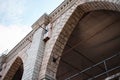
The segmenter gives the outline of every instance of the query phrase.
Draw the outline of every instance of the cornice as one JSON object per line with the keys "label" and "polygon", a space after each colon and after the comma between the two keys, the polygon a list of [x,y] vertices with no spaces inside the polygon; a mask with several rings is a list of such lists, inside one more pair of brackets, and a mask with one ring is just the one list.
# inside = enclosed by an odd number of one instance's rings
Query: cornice
{"label": "cornice", "polygon": [[25,47],[27,42],[27,44],[32,42],[32,38],[33,38],[34,31],[33,30],[25,36],[13,49],[7,54],[7,58],[8,57],[11,55],[16,54],[20,51],[18,50],[22,50],[24,47],[24,45]]}
{"label": "cornice", "polygon": [[17,51],[18,53],[19,48],[25,47],[24,46],[24,44],[29,41],[29,43],[32,42],[32,38],[34,33],[38,28],[44,24],[45,25],[46,25],[50,22],[54,21],[55,20],[60,16],[67,10],[72,7],[77,0],[66,0],[64,1],[52,12],[48,15],[47,14],[43,14],[31,27],[34,29],[27,35],[25,35],[27,36],[23,38],[25,39],[23,39],[10,51],[7,55],[7,57],[11,55],[12,54],[16,54]]}
{"label": "cornice", "polygon": [[32,26],[32,27],[34,30],[37,29],[43,24],[47,25],[49,22],[53,22],[54,21],[64,13],[69,9],[75,4],[77,0],[66,0],[64,1],[53,11],[48,15],[46,13],[41,16]]}
{"label": "cornice", "polygon": [[45,25],[47,25],[49,22],[49,17],[46,13],[44,14],[31,26],[33,30],[34,28],[34,30],[37,29],[44,24]]}
{"label": "cornice", "polygon": [[62,2],[54,11],[49,14],[50,20],[52,23],[54,21],[64,13],[69,9],[75,4],[77,0],[66,0]]}
{"label": "cornice", "polygon": [[8,58],[10,55],[16,56],[14,55],[18,55],[16,54],[23,49],[26,45],[32,42],[32,39],[35,31],[43,24],[47,25],[49,21],[48,15],[46,14],[45,14],[39,18],[32,26],[33,30],[29,33],[27,34],[29,35],[27,35],[14,47],[7,55]]}

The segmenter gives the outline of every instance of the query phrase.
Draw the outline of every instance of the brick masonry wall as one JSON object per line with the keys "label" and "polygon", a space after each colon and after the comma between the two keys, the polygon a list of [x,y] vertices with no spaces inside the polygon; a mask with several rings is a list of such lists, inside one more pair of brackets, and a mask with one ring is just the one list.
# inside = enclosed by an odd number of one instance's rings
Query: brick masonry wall
{"label": "brick masonry wall", "polygon": [[[58,68],[60,57],[62,54],[62,52],[69,37],[77,23],[83,15],[84,13],[96,10],[107,10],[120,11],[120,0],[78,0],[74,5],[63,14],[56,20],[54,21],[56,22],[50,23],[53,25],[52,34],[51,38],[46,44],[44,55],[43,61],[41,69],[39,76],[39,80],[44,79],[42,80],[47,80],[49,78],[51,80],[55,80],[56,78],[57,66]],[[57,62],[55,63],[51,60],[53,60],[53,57],[58,58]]]}
{"label": "brick masonry wall", "polygon": [[[2,78],[0,80],[4,80],[2,79],[7,76],[10,77],[10,76],[7,75],[7,74],[9,71],[11,67],[12,66],[13,66],[14,61],[16,64],[16,59],[19,59],[17,58],[21,59],[21,62],[19,63],[24,63],[26,60],[27,56],[26,52],[28,48],[29,50],[29,48],[31,44],[28,44],[24,49],[19,52],[18,53],[18,54],[14,56],[11,60],[7,61],[7,59],[2,70]],[[13,69],[15,70],[14,67]],[[10,80],[11,78],[8,79]],[[19,67],[19,66],[18,65],[18,67]],[[17,69],[16,68],[16,70],[17,70]]]}
{"label": "brick masonry wall", "polygon": [[[44,44],[43,38],[44,30],[41,28],[35,23],[34,25],[39,27],[35,28],[36,30],[33,35],[32,42],[29,42],[26,47],[18,52],[15,53],[16,55],[9,56],[7,59],[7,65],[5,70],[4,71],[3,78],[7,76],[6,75],[9,71],[10,68],[18,56],[19,57],[20,57],[23,63],[24,67],[24,71],[23,75],[22,80],[56,80],[56,76],[57,68],[59,64],[60,57],[62,54],[62,52],[67,42],[70,35],[74,29],[74,28],[84,14],[84,13],[96,10],[107,10],[120,11],[120,0],[73,0],[74,4],[72,3],[72,0],[66,0],[69,1],[65,4],[69,3],[73,4],[72,6],[68,4],[68,8],[62,10],[64,11],[58,13],[60,14],[60,13],[62,14],[53,18],[50,17],[50,23],[52,27],[52,34],[50,39],[45,43]],[[49,20],[43,17],[45,21],[46,20],[47,23],[46,23],[43,21],[41,22],[46,24],[48,24]],[[56,62],[53,62],[53,58],[58,58]],[[41,19],[36,23],[40,23]],[[45,25],[42,25],[42,27],[45,27]],[[10,80],[8,75],[8,79]]]}
{"label": "brick masonry wall", "polygon": [[[21,63],[23,63],[23,69],[24,69],[23,73],[22,80],[38,80],[38,78],[39,74],[42,61],[43,57],[44,54],[43,54],[45,46],[45,44],[43,40],[43,38],[45,31],[44,29],[40,28],[41,25],[41,27],[45,27],[46,24],[47,26],[48,21],[48,17],[45,13],[42,18],[41,17],[39,21],[36,22],[35,23],[32,27],[34,27],[32,31],[19,43],[9,52],[10,53],[6,55],[7,57],[5,63],[5,69],[2,70],[2,78],[0,80],[11,80],[14,75],[18,69],[19,65],[20,66],[16,60],[18,57],[21,59]],[[38,22],[41,21],[41,18],[44,21],[40,22]]]}
{"label": "brick masonry wall", "polygon": [[12,80],[13,77],[21,64],[23,63],[20,57],[17,57],[12,64],[6,74],[4,78],[1,79],[3,80]]}

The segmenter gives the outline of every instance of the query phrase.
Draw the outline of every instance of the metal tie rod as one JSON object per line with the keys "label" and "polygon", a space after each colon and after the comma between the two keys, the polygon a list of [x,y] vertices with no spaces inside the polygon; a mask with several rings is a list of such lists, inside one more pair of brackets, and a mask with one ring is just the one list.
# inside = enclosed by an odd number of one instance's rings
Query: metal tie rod
{"label": "metal tie rod", "polygon": [[111,69],[107,71],[100,74],[88,79],[88,80],[92,80],[103,75],[108,73],[112,71],[120,68],[120,66],[118,66],[116,67]]}
{"label": "metal tie rod", "polygon": [[85,69],[84,70],[73,75],[65,79],[65,80],[69,80],[74,77],[75,77],[88,70],[95,67],[100,64],[104,63],[104,62],[109,60],[115,57],[120,55],[120,51],[118,54],[114,55],[113,56],[106,59],[90,67]]}

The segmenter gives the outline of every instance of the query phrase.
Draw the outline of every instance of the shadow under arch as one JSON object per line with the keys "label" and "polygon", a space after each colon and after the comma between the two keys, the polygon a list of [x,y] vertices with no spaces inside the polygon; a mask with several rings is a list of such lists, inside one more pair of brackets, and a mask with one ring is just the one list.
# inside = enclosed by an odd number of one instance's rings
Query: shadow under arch
{"label": "shadow under arch", "polygon": [[18,56],[12,64],[10,68],[7,73],[3,79],[4,80],[21,80],[22,79],[23,71],[24,71],[23,66],[23,62],[21,58],[19,57]]}
{"label": "shadow under arch", "polygon": [[[55,68],[54,66],[55,72],[52,73],[54,73],[53,76],[55,79],[57,70],[59,64],[60,58],[62,55],[63,50],[71,34],[75,27],[78,23],[80,20],[81,19],[83,18],[84,14],[92,11],[103,10],[115,11],[120,12],[120,5],[119,1],[114,0],[108,1],[110,0],[106,1],[107,0],[97,1],[90,0],[86,2],[82,4],[81,4],[78,6],[76,8],[72,14],[67,21],[58,37],[56,41],[52,50],[51,56],[47,58],[49,58],[49,59],[47,63],[46,62],[47,67],[46,71],[49,70],[50,66],[49,68],[50,65],[47,64],[50,64],[52,59],[54,55],[58,55],[59,53],[59,57],[57,57],[57,65]],[[71,28],[71,31],[68,31],[67,28]],[[64,38],[64,37],[67,39],[66,41]],[[71,47],[70,51],[72,49]],[[61,47],[62,46],[64,47]]]}
{"label": "shadow under arch", "polygon": [[[70,78],[72,79],[69,80],[89,80],[89,78],[93,78],[94,76],[103,72],[104,74],[105,69],[103,63],[97,66],[94,66],[94,68],[91,67],[96,64],[104,60],[113,55],[118,54],[119,51],[120,53],[120,26],[119,28],[120,22],[120,13],[115,11],[107,11],[102,10],[98,11],[93,11],[86,14],[75,28],[70,36],[62,53],[62,54],[57,71],[57,76],[56,74],[57,80],[66,80]],[[119,60],[120,57],[114,57],[115,60],[111,59],[112,60],[107,60],[107,63],[105,62],[109,68],[107,68],[107,70],[112,69],[114,65],[114,67],[118,66],[120,61]],[[108,76],[105,74],[99,77],[99,79],[97,78],[96,80],[102,80]],[[111,71],[108,73],[110,77],[111,74],[115,75],[114,74],[116,73],[120,71],[120,69],[116,69],[118,70],[114,73]],[[72,75],[74,75],[81,72],[82,74],[78,75],[71,78],[71,74]],[[84,71],[87,67],[92,69]],[[84,72],[84,75],[81,71],[83,70]],[[102,79],[100,77],[102,76]],[[101,66],[102,64],[102,68]],[[94,69],[94,72],[93,70]]]}

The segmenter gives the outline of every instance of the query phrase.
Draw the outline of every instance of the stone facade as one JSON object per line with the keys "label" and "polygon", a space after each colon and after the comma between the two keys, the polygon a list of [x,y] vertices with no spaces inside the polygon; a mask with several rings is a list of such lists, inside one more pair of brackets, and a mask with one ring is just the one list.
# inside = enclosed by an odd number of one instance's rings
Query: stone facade
{"label": "stone facade", "polygon": [[[6,55],[6,58],[4,62],[5,65],[4,70],[2,67],[3,65],[2,61],[0,67],[2,68],[1,80],[11,80],[13,76],[17,70],[20,65],[23,64],[24,71],[23,72],[22,80],[56,80],[56,74],[59,63],[60,57],[68,39],[74,28],[77,24],[77,22],[81,19],[84,14],[91,11],[100,10],[105,10],[120,11],[120,0],[65,0],[63,3],[50,14],[49,15],[45,14],[38,19],[32,26],[33,30],[19,43]],[[44,41],[44,37],[46,34],[44,33],[50,33],[50,39],[49,39],[46,41]],[[50,30],[46,32],[45,30],[47,25],[50,25]],[[54,63],[53,59],[55,59],[58,58]]]}

